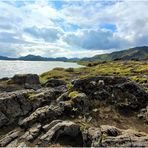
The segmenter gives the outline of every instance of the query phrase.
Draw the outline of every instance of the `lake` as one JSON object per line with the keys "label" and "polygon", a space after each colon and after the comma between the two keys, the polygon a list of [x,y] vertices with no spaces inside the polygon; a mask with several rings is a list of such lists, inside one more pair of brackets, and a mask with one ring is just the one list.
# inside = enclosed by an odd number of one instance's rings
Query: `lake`
{"label": "lake", "polygon": [[41,74],[41,73],[49,71],[57,67],[66,68],[78,68],[83,66],[77,64],[77,63],[68,62],[54,61],[10,61],[0,60],[0,78],[7,77],[11,77],[15,75],[16,74],[25,74],[29,73],[36,74]]}

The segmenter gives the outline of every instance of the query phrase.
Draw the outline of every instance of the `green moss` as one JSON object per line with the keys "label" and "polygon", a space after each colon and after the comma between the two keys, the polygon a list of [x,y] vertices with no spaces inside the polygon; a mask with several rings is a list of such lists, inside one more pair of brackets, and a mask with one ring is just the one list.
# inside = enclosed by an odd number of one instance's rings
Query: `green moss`
{"label": "green moss", "polygon": [[73,88],[73,84],[71,83],[69,83],[66,85],[69,90]]}
{"label": "green moss", "polygon": [[40,80],[41,84],[43,84],[49,80],[47,79],[56,78],[66,81],[68,77],[69,79],[71,76],[70,72],[68,72],[61,68],[57,68],[59,69],[55,69],[48,72],[44,73],[40,75]]}
{"label": "green moss", "polygon": [[27,99],[30,101],[34,101],[37,97],[37,94],[34,92],[29,92],[27,95]]}
{"label": "green moss", "polygon": [[69,98],[73,98],[77,96],[78,94],[78,92],[76,91],[72,91],[74,92],[70,92],[68,96]]}
{"label": "green moss", "polygon": [[[91,76],[104,75],[125,76],[126,76],[130,78],[138,83],[143,84],[147,84],[147,78],[144,77],[144,75],[148,75],[148,69],[147,71],[148,63],[144,61],[111,61],[109,62],[80,62],[80,64],[86,65],[90,64],[93,66],[89,67],[84,67],[80,68],[70,69],[57,68],[51,71],[44,73],[41,75],[40,76],[40,80],[41,84],[44,84],[48,79],[52,78],[56,78],[66,81],[64,82],[69,82],[69,80],[74,79],[82,78],[86,78]],[[67,88],[71,88],[70,84]],[[135,77],[136,76],[138,77]]]}
{"label": "green moss", "polygon": [[130,79],[138,83],[143,84],[148,84],[148,78],[137,76],[133,76],[129,77],[132,78]]}

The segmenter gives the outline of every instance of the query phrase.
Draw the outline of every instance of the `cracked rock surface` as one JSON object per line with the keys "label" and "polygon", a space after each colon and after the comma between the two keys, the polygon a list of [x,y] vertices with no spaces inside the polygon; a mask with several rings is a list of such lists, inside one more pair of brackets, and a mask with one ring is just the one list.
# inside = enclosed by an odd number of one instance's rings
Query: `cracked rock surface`
{"label": "cracked rock surface", "polygon": [[[147,108],[148,104],[148,93],[140,86],[126,78],[122,77],[99,76],[97,77],[91,77],[72,81],[73,87],[69,89],[66,87],[66,83],[57,80],[49,80],[47,85],[37,89],[25,89],[8,92],[0,92],[0,146],[3,147],[115,147],[133,147],[131,146],[141,147],[148,146]],[[32,82],[39,84],[36,77]],[[16,81],[20,83],[21,77]],[[26,79],[22,81],[30,81]]]}

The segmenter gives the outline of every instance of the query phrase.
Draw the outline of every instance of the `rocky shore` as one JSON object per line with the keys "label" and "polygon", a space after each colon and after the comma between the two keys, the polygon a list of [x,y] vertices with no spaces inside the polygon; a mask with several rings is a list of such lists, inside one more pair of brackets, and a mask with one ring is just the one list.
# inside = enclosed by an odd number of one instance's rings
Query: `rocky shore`
{"label": "rocky shore", "polygon": [[[0,146],[3,147],[46,147],[97,147],[120,147],[118,146],[131,147],[133,146],[140,147],[148,146],[148,93],[144,90],[142,86],[125,77],[109,76],[97,76],[85,78],[75,79],[68,82],[54,78],[49,80],[44,84],[40,84],[38,75],[32,74],[28,74],[24,75],[16,75],[12,78],[4,79],[0,79]],[[8,85],[4,85],[6,80]]]}

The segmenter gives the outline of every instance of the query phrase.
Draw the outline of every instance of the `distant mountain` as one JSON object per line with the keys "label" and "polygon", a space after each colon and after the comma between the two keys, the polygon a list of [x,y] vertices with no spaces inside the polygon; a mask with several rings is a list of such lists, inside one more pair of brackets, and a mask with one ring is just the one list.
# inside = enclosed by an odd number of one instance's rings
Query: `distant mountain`
{"label": "distant mountain", "polygon": [[39,56],[34,55],[30,55],[24,56],[17,58],[11,58],[3,56],[0,56],[0,60],[15,60],[32,61],[80,61],[78,60],[85,61],[103,61],[120,60],[141,60],[148,59],[148,47],[146,46],[142,46],[144,47],[138,47],[132,48],[125,50],[114,52],[107,54],[103,54],[94,56],[90,58],[81,58],[83,59],[75,58],[69,58],[63,57],[51,58]]}
{"label": "distant mountain", "polygon": [[31,61],[48,61],[48,58],[40,57],[42,56],[30,55],[26,55],[28,56],[19,57],[18,60]]}
{"label": "distant mountain", "polygon": [[0,56],[0,60],[8,60],[9,58],[8,57]]}
{"label": "distant mountain", "polygon": [[65,57],[50,58],[40,56],[32,55],[26,55],[28,56],[24,56],[17,58],[12,58],[1,56],[0,55],[0,60],[16,60],[31,61],[76,61],[81,59],[77,58],[71,58],[69,59]]}
{"label": "distant mountain", "polygon": [[67,61],[68,59],[64,57],[52,58],[43,57],[34,55],[29,55],[22,57],[18,58],[19,60],[30,61]]}
{"label": "distant mountain", "polygon": [[144,47],[138,47],[132,48],[125,50],[114,52],[107,54],[96,55],[96,56],[89,58],[84,58],[80,60],[85,61],[104,61],[119,60],[141,60],[148,59],[148,47],[146,46],[142,46]]}
{"label": "distant mountain", "polygon": [[0,60],[17,60],[17,58],[11,58],[4,56],[0,56]]}

